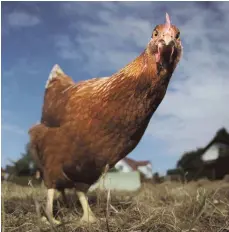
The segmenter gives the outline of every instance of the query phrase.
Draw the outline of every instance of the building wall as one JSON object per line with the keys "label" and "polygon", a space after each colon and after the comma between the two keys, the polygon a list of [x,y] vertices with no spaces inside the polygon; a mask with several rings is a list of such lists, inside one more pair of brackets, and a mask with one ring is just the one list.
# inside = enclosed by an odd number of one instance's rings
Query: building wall
{"label": "building wall", "polygon": [[225,144],[220,143],[216,143],[214,144],[202,155],[202,159],[203,161],[207,161],[216,160],[220,155],[222,156],[226,155],[227,157],[229,150],[229,146]]}
{"label": "building wall", "polygon": [[115,168],[119,170],[121,172],[127,173],[132,171],[132,169],[124,160],[120,160],[120,161],[116,163]]}
{"label": "building wall", "polygon": [[[131,167],[123,160],[120,160],[115,166],[115,168],[119,170],[121,172],[122,172],[126,173],[131,172],[133,171]],[[138,169],[140,172],[144,174],[146,178],[152,178],[153,174],[152,176],[152,166],[150,163],[145,166],[139,166]]]}
{"label": "building wall", "polygon": [[144,174],[146,178],[152,178],[153,174],[152,173],[152,166],[153,165],[149,164],[146,166],[139,166],[138,169],[140,172]]}
{"label": "building wall", "polygon": [[219,149],[218,144],[213,144],[212,146],[207,149],[209,150],[205,150],[207,151],[202,155],[202,159],[203,161],[207,161],[216,160],[219,156]]}
{"label": "building wall", "polygon": [[104,179],[102,178],[89,189],[89,191],[92,191],[98,188],[102,190],[109,190],[107,189],[122,191],[134,191],[138,190],[141,186],[140,175],[138,171],[134,171],[136,172],[131,172],[125,173],[121,172],[109,173],[106,174]]}

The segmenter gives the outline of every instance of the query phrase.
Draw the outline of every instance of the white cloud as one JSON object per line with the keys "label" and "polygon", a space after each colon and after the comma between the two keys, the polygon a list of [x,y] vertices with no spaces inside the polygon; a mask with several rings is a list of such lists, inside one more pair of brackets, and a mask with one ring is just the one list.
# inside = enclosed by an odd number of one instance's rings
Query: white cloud
{"label": "white cloud", "polygon": [[[152,4],[152,8],[148,5],[119,3],[119,4],[110,3],[112,7],[107,3],[92,13],[96,20],[93,22],[89,20],[80,20],[72,23],[71,28],[80,31],[82,35],[75,35],[73,43],[69,43],[71,49],[77,51],[77,57],[87,57],[84,66],[89,72],[95,76],[101,71],[112,72],[124,66],[130,61],[134,59],[145,47],[151,35],[152,30],[154,26],[150,20],[154,17],[149,16],[149,9],[152,15],[161,15],[161,18],[153,20],[158,23],[163,23],[164,17],[164,11],[168,11],[171,17],[173,23],[179,27],[181,31],[181,36],[184,48],[184,55],[174,74],[170,84],[166,96],[153,117],[147,131],[147,135],[163,140],[167,148],[167,154],[179,156],[183,151],[206,145],[218,129],[223,126],[229,129],[229,109],[228,105],[229,93],[229,69],[227,62],[229,55],[229,51],[228,46],[229,36],[226,29],[229,23],[228,12],[229,3],[212,3],[215,7],[205,7],[203,3],[176,3],[170,4],[162,8],[162,4]],[[74,4],[68,5],[71,9],[71,13],[77,12],[76,8],[74,12]],[[129,13],[125,15],[125,9]]]}
{"label": "white cloud", "polygon": [[[150,126],[147,131],[147,133],[164,140],[168,147],[168,153],[178,155],[185,150],[189,150],[198,147],[205,146],[214,135],[219,128],[224,126],[229,130],[229,109],[228,104],[229,94],[229,90],[228,66],[224,63],[228,58],[229,53],[225,50],[219,51],[217,45],[223,48],[227,46],[228,36],[224,28],[229,21],[212,21],[217,13],[193,7],[189,9],[189,15],[193,16],[181,27],[182,37],[189,48],[188,51],[184,50],[184,56],[173,78],[171,85],[177,91],[169,91],[157,112],[157,117],[152,119]],[[183,82],[179,81],[179,70],[182,70],[187,77]],[[222,9],[218,12],[223,16],[227,14],[226,10]],[[166,120],[161,120],[159,116],[171,116]],[[211,41],[211,35],[217,35],[217,40]],[[177,10],[177,15],[183,12]],[[195,44],[197,40],[199,44]],[[219,29],[219,23],[221,26]]]}
{"label": "white cloud", "polygon": [[19,127],[19,126],[7,123],[3,123],[1,127],[3,131],[10,132],[21,135],[24,135],[25,133],[25,131]]}
{"label": "white cloud", "polygon": [[[26,93],[27,92],[23,91],[24,85],[20,80],[20,76],[22,75],[32,75],[30,76],[37,74],[39,69],[38,70],[37,64],[28,59],[24,58],[19,58],[16,63],[13,62],[8,65],[8,68],[3,68],[2,71],[2,90],[4,97],[2,100],[2,106],[3,108],[8,107],[13,102],[15,102],[15,96],[26,94]],[[19,77],[18,73],[21,73]]]}
{"label": "white cloud", "polygon": [[[150,40],[152,28],[149,21],[126,15],[124,19],[117,14],[119,4],[112,3],[104,3],[100,4],[97,10],[93,10],[93,16],[95,19],[93,23],[89,20],[75,21],[69,25],[74,30],[80,30],[85,36],[77,34],[73,39],[70,39],[68,35],[63,35],[56,39],[56,45],[58,49],[58,53],[62,58],[67,59],[71,58],[81,60],[82,64],[86,60],[87,65],[81,66],[92,75],[97,76],[100,71],[105,71],[109,74],[113,71],[118,69],[124,66],[139,54],[135,47],[143,49],[147,42]],[[85,7],[85,4],[80,4],[80,12],[78,3],[63,3],[61,10],[63,9],[67,13],[81,15],[86,13],[90,15],[90,8]]]}
{"label": "white cloud", "polygon": [[16,11],[9,13],[7,17],[9,26],[14,27],[29,27],[34,26],[40,23],[41,21],[38,16],[25,12],[21,11]]}
{"label": "white cloud", "polygon": [[75,48],[76,45],[74,41],[72,41],[68,35],[59,35],[61,36],[56,36],[55,41],[55,45],[57,48],[58,49],[57,52],[63,59],[80,59],[79,53],[78,52]]}
{"label": "white cloud", "polygon": [[26,133],[20,126],[15,123],[15,119],[16,119],[14,112],[5,108],[2,108],[2,121],[1,128],[3,137],[5,132],[10,132],[15,134],[22,135]]}

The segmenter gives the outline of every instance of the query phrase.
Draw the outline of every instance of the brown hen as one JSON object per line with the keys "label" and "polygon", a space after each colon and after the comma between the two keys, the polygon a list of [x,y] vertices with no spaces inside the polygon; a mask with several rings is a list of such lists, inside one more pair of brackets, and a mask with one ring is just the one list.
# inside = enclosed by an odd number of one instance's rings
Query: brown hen
{"label": "brown hen", "polygon": [[141,55],[110,77],[92,79],[76,83],[61,70],[59,66],[55,65],[47,82],[42,113],[41,124],[32,127],[29,131],[34,159],[39,163],[43,170],[44,182],[48,189],[47,211],[52,217],[52,205],[54,189],[75,188],[80,199],[84,212],[82,220],[94,222],[95,218],[88,204],[85,194],[91,185],[97,181],[106,167],[111,168],[121,159],[128,155],[137,145],[141,139],[147,127],[152,116],[164,97],[171,77],[181,57],[182,49],[179,30],[176,26],[171,24],[168,14],[166,14],[166,23],[155,27],[150,41]]}

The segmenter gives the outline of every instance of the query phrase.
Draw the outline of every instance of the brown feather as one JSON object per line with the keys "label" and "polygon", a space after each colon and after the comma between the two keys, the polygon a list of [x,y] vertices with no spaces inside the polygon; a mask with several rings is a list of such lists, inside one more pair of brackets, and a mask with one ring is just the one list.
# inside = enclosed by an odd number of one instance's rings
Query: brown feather
{"label": "brown feather", "polygon": [[182,49],[181,46],[177,46],[177,52],[172,62],[161,67],[156,62],[151,43],[150,42],[145,51],[137,58],[122,69],[108,78],[96,78],[76,84],[72,81],[70,77],[63,75],[50,81],[50,83],[45,93],[41,124],[33,128],[30,132],[31,141],[40,155],[40,161],[43,165],[45,184],[49,187],[61,188],[72,187],[76,185],[80,188],[86,189],[98,179],[107,163],[111,168],[121,159],[127,155],[137,146],[143,135],[153,114],[161,102],[166,92],[169,81],[176,66],[180,58]]}

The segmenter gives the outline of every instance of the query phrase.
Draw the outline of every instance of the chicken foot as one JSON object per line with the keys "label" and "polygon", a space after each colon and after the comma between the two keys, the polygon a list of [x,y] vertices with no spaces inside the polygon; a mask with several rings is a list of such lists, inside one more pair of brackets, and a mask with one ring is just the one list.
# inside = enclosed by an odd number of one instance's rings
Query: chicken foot
{"label": "chicken foot", "polygon": [[83,223],[85,222],[89,223],[93,223],[96,222],[96,218],[93,213],[88,203],[88,201],[84,192],[76,191],[76,193],[78,197],[80,202],[83,209],[83,215],[80,221]]}
{"label": "chicken foot", "polygon": [[[46,212],[46,213],[51,221],[52,223],[57,225],[61,223],[61,222],[55,219],[53,215],[53,202],[55,191],[55,189],[48,189],[47,194]],[[41,220],[47,223],[49,223],[49,220],[48,222],[46,217],[42,217],[42,219]]]}

